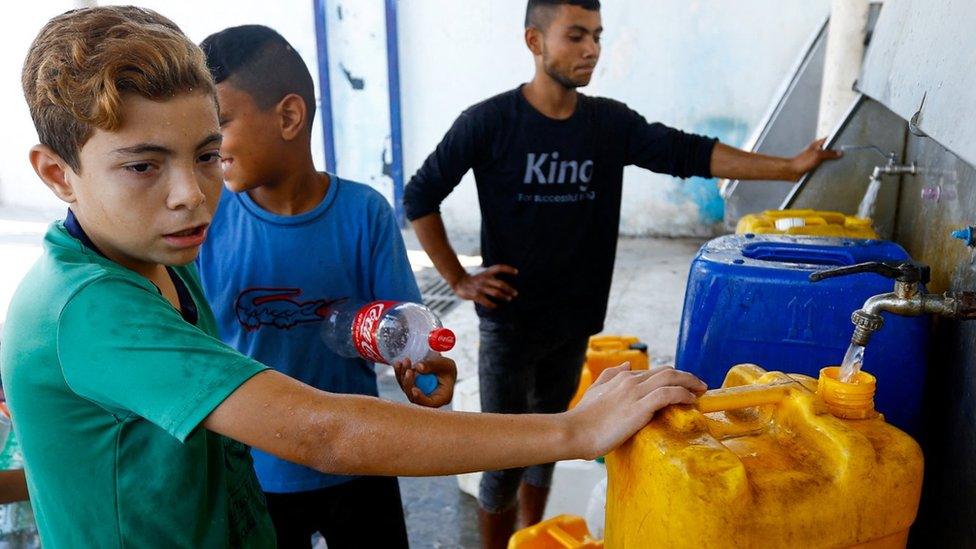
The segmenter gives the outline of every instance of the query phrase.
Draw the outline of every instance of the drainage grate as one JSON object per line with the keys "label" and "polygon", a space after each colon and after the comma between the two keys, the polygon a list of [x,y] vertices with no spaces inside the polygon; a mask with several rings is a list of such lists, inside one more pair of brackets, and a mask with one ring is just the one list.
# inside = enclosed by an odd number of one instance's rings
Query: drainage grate
{"label": "drainage grate", "polygon": [[421,291],[424,304],[440,317],[442,317],[455,308],[461,301],[446,282],[438,275],[421,287]]}

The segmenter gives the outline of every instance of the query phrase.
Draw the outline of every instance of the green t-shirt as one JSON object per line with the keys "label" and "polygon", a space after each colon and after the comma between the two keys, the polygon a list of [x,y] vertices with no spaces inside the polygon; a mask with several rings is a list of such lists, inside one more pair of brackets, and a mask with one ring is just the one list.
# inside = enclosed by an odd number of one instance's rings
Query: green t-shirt
{"label": "green t-shirt", "polygon": [[46,233],[45,252],[24,279],[11,302],[0,348],[3,384],[25,460],[28,484],[44,547],[274,547],[274,534],[246,445],[197,427],[239,385],[266,368],[220,342],[216,337],[215,321],[203,296],[194,266],[175,268],[198,308],[197,326],[186,322],[150,281],[93,252],[67,233],[62,223],[54,223]]}

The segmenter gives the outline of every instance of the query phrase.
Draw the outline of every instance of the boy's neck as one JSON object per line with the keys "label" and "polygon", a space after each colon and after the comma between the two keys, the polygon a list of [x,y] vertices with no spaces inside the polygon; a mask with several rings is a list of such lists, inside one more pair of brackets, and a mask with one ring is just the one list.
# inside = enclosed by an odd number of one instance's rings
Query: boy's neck
{"label": "boy's neck", "polygon": [[159,289],[161,293],[177,310],[182,310],[175,284],[170,277],[167,267],[163,264],[136,260],[118,252],[112,247],[103,242],[101,246],[95,241],[100,240],[97,235],[93,237],[87,233],[72,208],[69,208],[64,223],[66,231],[73,237],[82,242],[83,245],[99,255],[124,267],[149,280]]}
{"label": "boy's neck", "polygon": [[567,88],[556,81],[543,71],[538,71],[532,81],[523,86],[522,93],[531,106],[547,117],[559,120],[569,119],[575,112],[578,102],[578,92],[574,89]]}
{"label": "boy's neck", "polygon": [[146,278],[154,281],[160,274],[166,272],[165,266],[161,264],[136,260],[117,251],[106,242],[98,242],[103,240],[96,234],[90,234],[85,229],[81,221],[73,208],[69,206],[64,222],[64,226],[69,235],[78,240],[87,248],[101,256]]}
{"label": "boy's neck", "polygon": [[292,171],[279,180],[267,183],[247,192],[251,199],[265,210],[277,215],[286,216],[294,216],[310,211],[320,204],[325,196],[331,183],[328,175],[317,171],[309,157],[307,164],[300,170]]}

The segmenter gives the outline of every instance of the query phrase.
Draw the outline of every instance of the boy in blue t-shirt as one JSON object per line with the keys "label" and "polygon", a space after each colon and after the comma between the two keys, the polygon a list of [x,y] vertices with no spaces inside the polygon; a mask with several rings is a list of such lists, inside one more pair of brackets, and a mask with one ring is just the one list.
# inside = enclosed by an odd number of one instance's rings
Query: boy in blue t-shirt
{"label": "boy in blue t-shirt", "polygon": [[[422,301],[391,206],[371,187],[315,171],[310,150],[310,135],[315,106],[312,78],[302,59],[283,37],[268,27],[250,25],[226,29],[205,39],[201,45],[217,85],[223,141],[221,151],[226,187],[235,192],[224,192],[198,260],[203,286],[216,315],[220,338],[243,353],[311,386],[334,393],[377,395],[376,373],[365,359],[339,357],[326,347],[321,336],[326,305],[345,297],[359,301],[386,300],[418,302]],[[355,477],[325,474],[255,449],[251,455],[282,547],[308,546],[311,534],[320,531],[331,548],[354,545],[392,547],[407,545],[399,488],[396,477]],[[454,375],[452,364],[433,362],[430,366],[450,369],[449,383],[426,398],[413,385],[413,369],[397,368],[397,376],[406,395],[415,403],[436,407],[450,402]]]}

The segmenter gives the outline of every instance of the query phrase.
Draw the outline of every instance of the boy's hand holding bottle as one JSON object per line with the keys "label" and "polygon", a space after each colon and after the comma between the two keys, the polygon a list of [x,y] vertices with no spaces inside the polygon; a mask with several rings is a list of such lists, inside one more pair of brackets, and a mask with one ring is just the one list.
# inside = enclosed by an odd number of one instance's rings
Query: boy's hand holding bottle
{"label": "boy's hand holding bottle", "polygon": [[385,301],[375,301],[366,303],[345,299],[329,305],[323,329],[323,337],[328,347],[341,356],[359,356],[372,362],[393,365],[399,384],[411,402],[438,408],[451,400],[456,376],[456,367],[452,360],[444,358],[440,353],[452,349],[456,341],[454,333],[443,327],[439,319],[429,308],[417,303]]}
{"label": "boy's hand holding bottle", "polygon": [[[453,392],[457,376],[455,361],[440,355],[415,364],[408,358],[395,362],[393,366],[397,380],[405,394],[412,403],[434,408],[438,408],[450,402],[453,397]],[[416,386],[417,375],[436,375],[437,384],[435,389],[428,395]]]}

